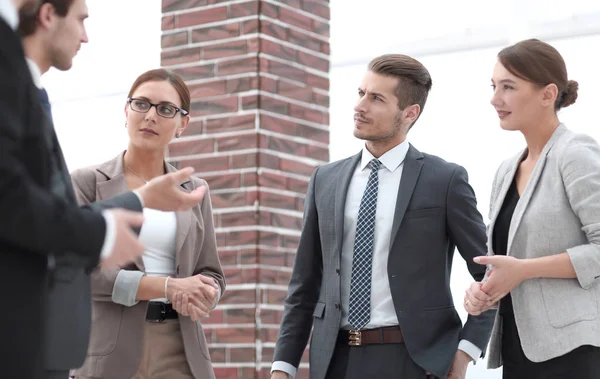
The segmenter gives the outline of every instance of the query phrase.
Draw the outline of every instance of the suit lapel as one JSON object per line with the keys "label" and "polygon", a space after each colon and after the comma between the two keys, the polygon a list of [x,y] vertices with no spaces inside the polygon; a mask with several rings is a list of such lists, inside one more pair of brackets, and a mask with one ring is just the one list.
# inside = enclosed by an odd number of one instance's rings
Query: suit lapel
{"label": "suit lapel", "polygon": [[[176,255],[175,254],[176,262],[176,267],[178,267],[180,261],[186,262],[190,261],[185,257],[181,257],[182,254],[189,254],[189,250],[182,250],[185,240],[190,232],[193,215],[192,210],[187,210],[185,211],[179,211],[175,212],[177,226],[175,247]],[[187,179],[180,183],[180,186],[182,190],[189,193],[195,188],[191,180]],[[166,172],[169,173],[177,171],[175,167],[169,164],[166,164]],[[192,262],[193,266],[195,266],[196,262]],[[196,260],[200,257],[196,255]]]}
{"label": "suit lapel", "polygon": [[[544,147],[522,194],[516,206],[510,225],[507,246],[507,255],[510,255],[511,247],[514,237],[524,214],[536,188],[543,171],[546,162],[547,156],[552,147],[557,139],[565,132],[566,128],[561,124],[556,129]],[[520,163],[520,159],[516,164],[517,168]]]}
{"label": "suit lapel", "polygon": [[[106,176],[107,180],[105,181],[97,181],[96,188],[96,201],[106,200],[128,191],[129,191],[126,182],[123,170],[123,152],[116,157],[98,167],[97,171]],[[138,257],[133,261],[139,270],[145,272],[145,266],[142,257]]]}
{"label": "suit lapel", "polygon": [[[53,169],[52,177],[57,181],[54,185],[64,187],[64,195],[71,204],[77,204],[73,187],[61,147],[59,143],[53,123],[52,116],[44,107],[42,110],[44,123],[43,128],[44,128],[43,132],[46,138],[48,148],[52,156],[51,159],[53,162]],[[43,105],[39,98],[40,88],[35,87],[37,98],[41,105]],[[63,182],[60,184],[57,182]]]}
{"label": "suit lapel", "polygon": [[336,186],[335,205],[334,215],[335,219],[335,234],[337,239],[336,243],[336,247],[339,257],[341,255],[343,240],[343,231],[345,207],[348,189],[354,172],[362,157],[362,150],[361,152],[347,160],[344,163],[337,178]]}
{"label": "suit lapel", "polygon": [[[488,246],[492,247],[492,237],[496,221],[505,198],[519,165],[527,151],[525,150],[517,157],[514,160],[511,164],[511,169],[502,176],[495,185],[500,187],[500,188],[491,205],[490,220],[488,227]],[[492,192],[496,189],[492,188]]]}
{"label": "suit lapel", "polygon": [[397,196],[396,208],[392,227],[391,242],[393,244],[400,227],[402,221],[416,185],[419,176],[423,165],[422,161],[423,155],[411,145],[410,146],[404,161],[402,174]]}

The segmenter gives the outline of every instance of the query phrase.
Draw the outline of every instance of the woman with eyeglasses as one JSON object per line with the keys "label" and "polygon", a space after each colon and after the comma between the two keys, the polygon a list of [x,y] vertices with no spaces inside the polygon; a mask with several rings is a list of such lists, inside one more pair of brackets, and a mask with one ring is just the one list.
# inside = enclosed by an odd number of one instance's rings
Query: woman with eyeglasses
{"label": "woman with eyeglasses", "polygon": [[[83,366],[71,373],[77,378],[144,379],[215,378],[200,318],[207,316],[216,305],[225,287],[224,277],[217,252],[210,197],[207,190],[202,202],[188,211],[166,212],[145,208],[140,238],[146,249],[145,254],[132,265],[108,271],[92,272],[93,320],[87,356]],[[125,107],[126,127],[130,138],[127,150],[105,163],[76,171],[71,175],[79,202],[83,204],[112,197],[127,190],[135,190],[154,178],[177,169],[165,161],[165,151],[170,141],[180,136],[189,123],[190,93],[182,79],[171,71],[158,69],[146,72],[137,78],[130,90]],[[204,180],[193,177],[181,184],[181,190],[188,192],[207,184]]]}

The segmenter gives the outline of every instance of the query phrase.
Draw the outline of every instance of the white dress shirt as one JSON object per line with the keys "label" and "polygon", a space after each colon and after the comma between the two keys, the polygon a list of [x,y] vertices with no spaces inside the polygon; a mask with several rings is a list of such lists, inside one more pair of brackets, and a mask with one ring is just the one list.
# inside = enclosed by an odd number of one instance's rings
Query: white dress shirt
{"label": "white dress shirt", "polygon": [[[370,329],[391,326],[399,324],[394,306],[388,279],[388,259],[391,242],[392,227],[395,214],[398,191],[400,185],[404,160],[409,148],[409,142],[405,141],[383,154],[379,159],[382,165],[379,171],[379,181],[376,211],[372,263],[371,300],[371,309],[370,320],[364,329]],[[374,157],[365,146],[362,151],[362,157],[353,174],[348,189],[344,213],[344,229],[341,264],[341,304],[342,316],[340,328],[349,330],[348,314],[349,298],[355,235],[360,204],[364,192],[366,188],[371,171],[369,164]],[[476,361],[481,354],[481,350],[472,343],[466,340],[461,340],[458,348],[464,351]],[[271,371],[278,370],[286,372],[292,378],[296,375],[297,368],[283,361],[275,361]]]}
{"label": "white dress shirt", "polygon": [[[377,200],[372,261],[371,290],[371,311],[370,320],[363,329],[370,329],[388,326],[398,325],[398,321],[393,303],[388,277],[387,265],[391,241],[391,232],[396,206],[397,195],[403,168],[403,163],[409,148],[409,142],[405,141],[381,156],[378,160],[382,163],[379,173],[379,182]],[[341,329],[351,329],[348,319],[349,298],[355,237],[359,208],[371,171],[369,164],[375,158],[366,148],[363,148],[361,161],[357,166],[350,182],[347,194],[344,215],[344,229],[341,260],[341,296],[342,314]]]}
{"label": "white dress shirt", "polygon": [[19,21],[18,11],[11,0],[0,0],[0,18],[4,19],[4,20],[13,30],[17,29]]}

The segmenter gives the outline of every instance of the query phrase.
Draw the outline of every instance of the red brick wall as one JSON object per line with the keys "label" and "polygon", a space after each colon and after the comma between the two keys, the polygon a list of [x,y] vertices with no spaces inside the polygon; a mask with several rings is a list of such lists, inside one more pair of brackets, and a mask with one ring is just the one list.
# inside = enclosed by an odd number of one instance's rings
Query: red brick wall
{"label": "red brick wall", "polygon": [[[227,276],[228,287],[220,304],[204,325],[217,377],[225,379],[267,378],[302,221],[303,202],[309,178],[315,167],[328,161],[329,157],[329,24],[330,12],[328,0],[267,0],[257,1],[235,0],[162,0],[162,66],[175,70],[187,81],[192,93],[191,125],[183,136],[170,145],[170,157],[180,165],[192,165],[209,184],[214,208],[220,257]],[[302,368],[297,378],[308,378],[307,369]]]}

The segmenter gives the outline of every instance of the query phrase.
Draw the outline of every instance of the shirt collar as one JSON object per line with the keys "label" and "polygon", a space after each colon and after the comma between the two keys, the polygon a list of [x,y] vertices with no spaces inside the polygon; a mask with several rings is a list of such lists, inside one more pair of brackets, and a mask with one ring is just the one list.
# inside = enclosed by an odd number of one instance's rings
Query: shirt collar
{"label": "shirt collar", "polygon": [[14,30],[16,31],[19,23],[19,17],[17,8],[13,4],[12,0],[0,0],[0,18],[4,19],[7,24]]}
{"label": "shirt collar", "polygon": [[33,81],[36,87],[41,89],[42,88],[41,77],[41,71],[39,67],[33,60],[28,57],[26,57],[27,64],[31,73]]}
{"label": "shirt collar", "polygon": [[[390,172],[394,172],[403,162],[407,154],[409,148],[409,144],[407,140],[406,140],[401,143],[388,151],[378,158],[378,159],[386,169],[387,168]],[[365,144],[362,151],[361,166],[361,170],[363,170],[367,167],[371,160],[376,158],[368,151]]]}

